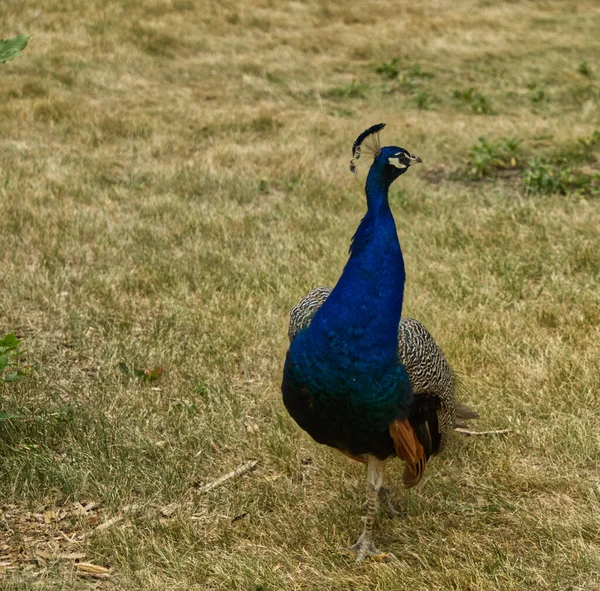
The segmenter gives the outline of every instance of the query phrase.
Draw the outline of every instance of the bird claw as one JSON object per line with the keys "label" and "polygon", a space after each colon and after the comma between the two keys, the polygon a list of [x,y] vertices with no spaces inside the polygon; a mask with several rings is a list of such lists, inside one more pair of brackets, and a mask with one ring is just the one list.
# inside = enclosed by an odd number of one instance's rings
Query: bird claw
{"label": "bird claw", "polygon": [[363,531],[357,542],[351,547],[351,550],[356,553],[356,563],[363,561],[367,557],[376,561],[387,562],[391,561],[395,556],[391,553],[380,551],[374,544],[370,536]]}

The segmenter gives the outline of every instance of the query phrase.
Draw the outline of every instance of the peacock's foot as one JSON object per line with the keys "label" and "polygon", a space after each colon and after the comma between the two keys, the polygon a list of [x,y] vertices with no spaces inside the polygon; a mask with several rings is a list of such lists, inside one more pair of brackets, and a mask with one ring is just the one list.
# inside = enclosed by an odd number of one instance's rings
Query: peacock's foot
{"label": "peacock's foot", "polygon": [[358,540],[350,549],[356,553],[356,562],[360,562],[368,557],[374,560],[387,562],[394,558],[393,554],[380,551],[375,545],[371,537],[367,532],[363,531]]}

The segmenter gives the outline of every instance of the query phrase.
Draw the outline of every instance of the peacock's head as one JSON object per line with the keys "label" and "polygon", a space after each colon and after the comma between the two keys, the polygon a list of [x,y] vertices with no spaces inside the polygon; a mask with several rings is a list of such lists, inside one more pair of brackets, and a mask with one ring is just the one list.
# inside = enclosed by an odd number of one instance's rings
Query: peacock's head
{"label": "peacock's head", "polygon": [[382,123],[373,126],[361,133],[353,145],[352,152],[353,157],[350,164],[350,169],[353,173],[356,172],[357,162],[361,156],[362,152],[366,151],[372,155],[374,159],[373,166],[377,168],[381,174],[388,178],[390,183],[407,170],[411,165],[423,162],[421,158],[410,153],[406,150],[397,146],[386,146],[382,148],[380,145],[379,133],[386,125]]}

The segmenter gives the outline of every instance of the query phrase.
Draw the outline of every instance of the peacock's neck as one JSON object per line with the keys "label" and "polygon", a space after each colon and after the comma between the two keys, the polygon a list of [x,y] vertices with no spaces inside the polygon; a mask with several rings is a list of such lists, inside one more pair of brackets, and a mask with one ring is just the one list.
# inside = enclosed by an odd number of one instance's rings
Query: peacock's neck
{"label": "peacock's neck", "polygon": [[375,213],[382,209],[386,211],[390,211],[388,198],[389,188],[394,179],[387,177],[385,169],[381,169],[374,164],[371,168],[367,177],[365,189],[366,193],[368,212]]}
{"label": "peacock's neck", "polygon": [[372,168],[366,183],[366,191],[368,210],[356,231],[350,249],[350,257],[336,286],[312,323],[331,334],[343,334],[346,342],[354,340],[355,347],[363,350],[367,348],[378,358],[395,357],[397,344],[397,333],[401,315],[405,277],[404,263],[394,220],[388,201],[389,181]]}
{"label": "peacock's neck", "polygon": [[356,289],[358,285],[373,304],[379,304],[381,316],[387,316],[392,322],[399,322],[402,306],[405,277],[404,263],[395,223],[388,201],[388,193],[391,182],[372,167],[366,183],[367,213],[361,222],[354,236],[350,250],[350,257],[340,281],[343,285],[347,282],[350,289]]}

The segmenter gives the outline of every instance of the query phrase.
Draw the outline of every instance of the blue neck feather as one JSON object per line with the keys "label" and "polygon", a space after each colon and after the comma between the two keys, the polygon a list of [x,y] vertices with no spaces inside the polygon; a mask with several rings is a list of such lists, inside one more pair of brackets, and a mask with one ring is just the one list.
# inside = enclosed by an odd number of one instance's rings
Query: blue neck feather
{"label": "blue neck feather", "polygon": [[388,203],[388,188],[399,174],[390,171],[386,161],[380,162],[376,160],[371,167],[366,184],[366,193],[368,209],[352,240],[349,259],[337,284],[329,297],[314,317],[307,331],[308,343],[316,355],[326,355],[330,360],[337,348],[339,357],[350,361],[360,359],[360,365],[385,366],[397,363],[397,337],[402,307],[405,276],[404,264],[393,216]]}

